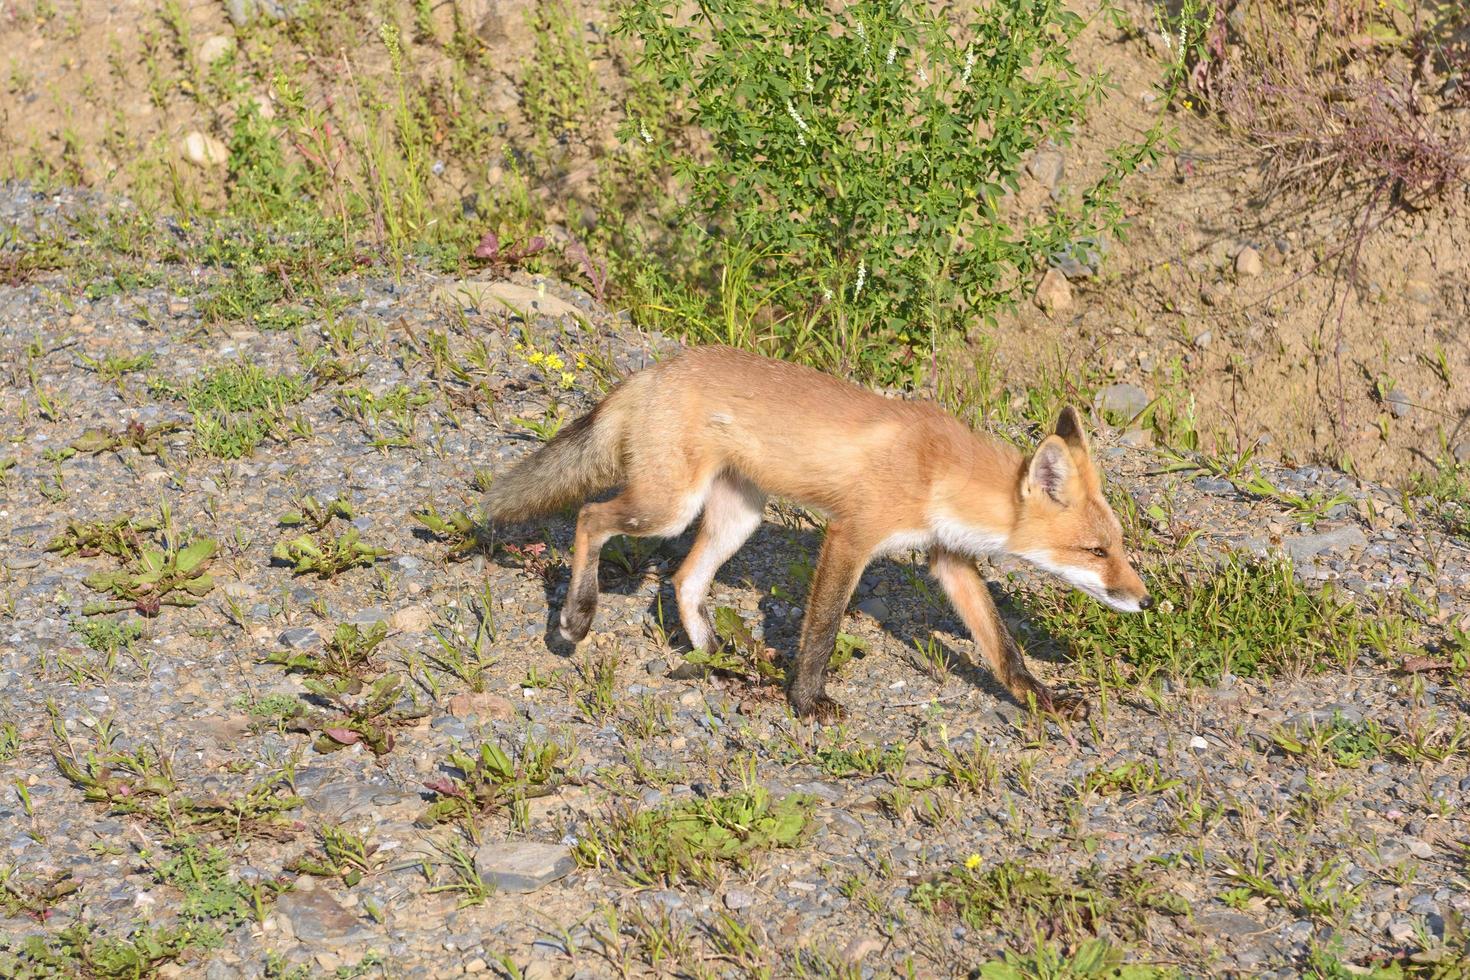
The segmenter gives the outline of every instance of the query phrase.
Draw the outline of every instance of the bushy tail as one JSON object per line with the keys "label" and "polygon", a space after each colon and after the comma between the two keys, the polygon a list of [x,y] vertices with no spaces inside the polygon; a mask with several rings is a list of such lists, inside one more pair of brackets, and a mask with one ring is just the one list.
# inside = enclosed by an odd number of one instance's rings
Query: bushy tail
{"label": "bushy tail", "polygon": [[496,478],[487,493],[486,506],[493,523],[524,521],[555,512],[594,493],[616,485],[622,478],[621,440],[616,413],[608,411],[605,399],[601,404],[563,429],[548,443],[507,473]]}

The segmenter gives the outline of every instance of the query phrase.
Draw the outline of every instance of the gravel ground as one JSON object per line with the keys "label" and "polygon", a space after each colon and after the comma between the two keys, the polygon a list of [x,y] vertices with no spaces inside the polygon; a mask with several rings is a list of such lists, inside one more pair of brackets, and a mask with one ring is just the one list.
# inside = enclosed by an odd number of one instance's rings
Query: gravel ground
{"label": "gravel ground", "polygon": [[[560,283],[512,277],[516,304],[575,316],[517,315],[462,301],[454,281],[418,272],[344,279],[329,286],[362,346],[328,344],[321,321],[293,333],[202,322],[194,270],[173,269],[166,284],[87,300],[59,273],[0,288],[0,468],[0,677],[0,710],[15,739],[0,743],[0,951],[83,924],[95,943],[185,921],[214,923],[222,935],[181,948],[142,971],[184,976],[504,973],[543,977],[637,974],[961,976],[1011,949],[1069,955],[1094,935],[1119,954],[1191,975],[1297,976],[1326,955],[1357,963],[1411,949],[1440,955],[1469,904],[1470,772],[1464,674],[1403,672],[1401,662],[1470,617],[1470,551],[1404,510],[1400,494],[1327,470],[1261,466],[1276,487],[1349,498],[1311,528],[1295,523],[1288,507],[1199,472],[1162,473],[1164,458],[1099,433],[1098,453],[1113,485],[1168,516],[1183,562],[1206,570],[1228,552],[1289,552],[1303,580],[1332,580],[1366,609],[1410,590],[1424,601],[1411,644],[1327,673],[1115,688],[1090,728],[1033,719],[964,658],[971,648],[956,618],[927,594],[922,556],[876,563],[865,575],[844,628],[865,646],[828,686],[852,717],[840,730],[795,721],[772,688],[687,666],[668,581],[688,538],[604,558],[603,599],[591,638],[574,652],[551,637],[565,588],[570,519],[500,533],[498,547],[448,560],[452,545],[409,516],[424,507],[474,512],[477,474],[498,472],[537,443],[523,424],[559,402],[570,416],[595,401],[598,372],[615,377],[672,348]],[[83,579],[121,566],[115,557],[44,550],[72,522],[157,517],[164,506],[178,541],[213,538],[212,586],[194,606],[110,617],[141,628],[109,658],[79,631],[98,595]],[[752,785],[793,801],[806,826],[740,852],[742,860],[641,872],[626,855],[589,848],[637,815],[720,801]],[[764,526],[715,583],[715,605],[737,609],[761,646],[792,651],[818,532],[804,515],[773,507]],[[184,390],[212,369],[239,363],[309,378],[311,389],[251,454],[233,461],[199,456]],[[456,770],[450,752],[500,745],[513,761],[547,741],[568,748],[547,784],[492,800],[473,821],[425,819]],[[295,573],[272,552],[307,529],[280,524],[305,496],[351,504],[323,533],[355,532],[382,555],[330,578]],[[1334,760],[1286,750],[1274,732],[1370,721],[1449,750]],[[190,838],[227,861],[223,887],[250,894],[248,914],[199,915],[187,878],[166,868]],[[334,703],[319,678],[278,661],[329,654],[340,623],[387,633]],[[391,747],[350,729],[341,712],[379,677],[400,677]],[[297,859],[322,845],[321,828],[347,827],[372,849],[357,873],[304,874]],[[1045,681],[1076,686],[1076,671],[1016,603],[1006,609]],[[38,228],[89,200],[0,194],[0,222]],[[91,429],[117,430],[142,423],[145,447],[59,454]],[[982,570],[1008,596],[1048,588],[1038,576],[1003,561]],[[915,650],[933,638],[951,652],[949,669],[928,670]],[[152,364],[114,377],[88,366],[143,353]],[[974,749],[975,786],[938,777]],[[981,886],[1008,872],[1020,877],[1002,900]]]}

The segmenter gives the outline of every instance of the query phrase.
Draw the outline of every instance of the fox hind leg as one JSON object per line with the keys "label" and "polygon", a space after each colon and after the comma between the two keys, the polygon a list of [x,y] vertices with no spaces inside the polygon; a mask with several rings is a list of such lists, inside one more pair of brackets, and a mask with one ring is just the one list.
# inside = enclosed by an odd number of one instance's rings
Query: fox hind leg
{"label": "fox hind leg", "polygon": [[825,693],[825,675],[847,604],[871,554],[871,547],[865,547],[848,528],[835,521],[829,524],[813,578],[803,626],[800,646],[788,690],[788,697],[795,713],[825,722],[835,721],[843,716],[843,709]]}
{"label": "fox hind leg", "polygon": [[766,498],[762,492],[747,480],[726,473],[714,481],[705,499],[701,526],[691,549],[674,577],[680,619],[694,649],[708,649],[715,637],[705,601],[710,585],[719,569],[744,543],[760,524]]}
{"label": "fox hind leg", "polygon": [[565,640],[576,644],[586,636],[595,613],[599,594],[598,574],[601,548],[616,534],[639,536],[671,536],[679,534],[699,511],[703,495],[699,493],[680,498],[671,498],[652,493],[637,493],[629,490],[608,501],[585,504],[580,510],[575,534],[571,581],[566,600],[559,617],[560,633]]}

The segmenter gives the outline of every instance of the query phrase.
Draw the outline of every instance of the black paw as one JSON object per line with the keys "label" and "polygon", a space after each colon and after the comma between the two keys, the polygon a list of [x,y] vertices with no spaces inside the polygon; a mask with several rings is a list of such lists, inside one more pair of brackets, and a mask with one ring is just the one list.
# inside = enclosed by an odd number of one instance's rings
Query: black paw
{"label": "black paw", "polygon": [[825,694],[820,694],[812,698],[805,699],[794,696],[790,699],[794,710],[799,717],[811,719],[824,724],[831,724],[845,719],[848,715],[846,709]]}

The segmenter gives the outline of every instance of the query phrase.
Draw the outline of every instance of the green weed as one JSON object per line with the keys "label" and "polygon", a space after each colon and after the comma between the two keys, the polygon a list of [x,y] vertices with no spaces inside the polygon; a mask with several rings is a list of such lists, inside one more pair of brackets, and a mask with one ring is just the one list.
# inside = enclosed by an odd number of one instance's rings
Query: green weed
{"label": "green weed", "polygon": [[1228,672],[1240,676],[1273,676],[1292,669],[1318,670],[1352,664],[1365,649],[1385,653],[1401,644],[1408,624],[1398,616],[1367,616],[1328,586],[1319,590],[1298,582],[1286,562],[1249,563],[1232,557],[1209,573],[1189,573],[1179,564],[1165,563],[1146,573],[1155,608],[1135,616],[1120,616],[1078,593],[1049,589],[1027,603],[1038,625],[1067,646],[1084,666],[1119,659],[1134,669],[1141,681],[1161,671],[1171,676],[1212,683]]}
{"label": "green weed", "polygon": [[574,853],[582,867],[614,867],[639,884],[670,883],[686,878],[707,884],[716,880],[721,863],[748,869],[759,853],[774,848],[799,847],[807,834],[814,800],[798,793],[772,800],[768,791],[758,786],[729,795],[696,800],[655,810],[623,812],[589,825],[580,836]]}
{"label": "green weed", "polygon": [[111,613],[131,608],[144,616],[157,616],[163,606],[193,607],[214,587],[214,578],[208,572],[218,547],[212,538],[196,538],[181,547],[170,536],[161,547],[144,547],[139,554],[120,569],[92,574],[83,580],[87,587],[112,595],[114,600],[86,604],[82,610],[85,615]]}
{"label": "green weed", "polygon": [[429,780],[424,785],[438,797],[423,814],[423,821],[428,823],[461,820],[472,829],[475,819],[485,814],[523,805],[526,800],[554,793],[564,780],[567,766],[575,755],[575,745],[528,738],[513,758],[497,745],[485,743],[473,754],[457,750],[448,754],[448,764],[457,773]]}
{"label": "green weed", "polygon": [[69,522],[63,531],[46,544],[45,550],[66,557],[74,556],[89,557],[105,554],[123,561],[130,561],[140,557],[144,547],[144,533],[159,530],[163,525],[156,519],[135,519],[129,515],[109,521],[87,522]]}
{"label": "green weed", "polygon": [[1329,762],[1347,768],[1356,768],[1367,762],[1380,758],[1386,753],[1392,736],[1371,718],[1353,723],[1340,712],[1334,712],[1330,720],[1324,725],[1311,724],[1304,726],[1278,726],[1269,733],[1272,743],[1285,754],[1302,757],[1319,764]]}

